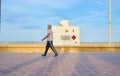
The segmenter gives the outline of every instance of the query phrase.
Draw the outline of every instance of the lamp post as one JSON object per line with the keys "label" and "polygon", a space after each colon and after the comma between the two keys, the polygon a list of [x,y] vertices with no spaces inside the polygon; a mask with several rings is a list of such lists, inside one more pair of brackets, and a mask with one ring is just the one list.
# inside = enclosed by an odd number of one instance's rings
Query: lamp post
{"label": "lamp post", "polygon": [[112,0],[108,0],[108,36],[109,44],[112,44]]}
{"label": "lamp post", "polygon": [[0,37],[1,35],[1,0],[0,1]]}

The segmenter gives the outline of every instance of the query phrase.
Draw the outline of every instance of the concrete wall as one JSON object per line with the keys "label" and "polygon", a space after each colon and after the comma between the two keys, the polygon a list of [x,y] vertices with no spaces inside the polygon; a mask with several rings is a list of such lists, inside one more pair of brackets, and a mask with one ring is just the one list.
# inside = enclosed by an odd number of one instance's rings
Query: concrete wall
{"label": "concrete wall", "polygon": [[[58,52],[120,52],[120,44],[114,44],[110,45],[106,44],[89,44],[85,43],[87,44],[81,44],[78,46],[55,46]],[[45,48],[45,44],[35,43],[0,43],[0,52],[12,52],[27,53],[40,53],[44,52]],[[49,51],[50,52],[52,52],[50,48]]]}
{"label": "concrete wall", "polygon": [[59,25],[57,26],[52,26],[53,33],[53,37],[54,45],[58,46],[62,46],[65,45],[63,46],[70,45],[68,46],[78,45],[79,47],[80,43],[79,44],[80,40],[80,27],[78,26],[72,26],[74,25],[70,26],[69,23],[69,21],[67,20],[61,20]]}
{"label": "concrete wall", "polygon": [[[79,47],[80,43],[79,44],[80,40],[80,28],[76,26],[63,27],[59,26],[53,26],[52,28],[54,33],[53,34],[53,40],[55,45],[58,46],[56,45],[61,46],[66,45],[64,46],[68,45],[72,46],[73,45],[78,45]],[[75,36],[75,39],[73,39],[73,36]],[[73,33],[73,31],[74,31],[74,32]]]}

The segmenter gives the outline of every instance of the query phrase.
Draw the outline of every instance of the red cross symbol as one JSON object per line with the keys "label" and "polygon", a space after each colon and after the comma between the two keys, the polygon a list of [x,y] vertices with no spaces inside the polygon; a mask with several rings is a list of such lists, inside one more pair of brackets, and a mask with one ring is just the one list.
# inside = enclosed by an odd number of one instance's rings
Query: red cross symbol
{"label": "red cross symbol", "polygon": [[71,37],[74,41],[76,38],[76,36],[74,35]]}

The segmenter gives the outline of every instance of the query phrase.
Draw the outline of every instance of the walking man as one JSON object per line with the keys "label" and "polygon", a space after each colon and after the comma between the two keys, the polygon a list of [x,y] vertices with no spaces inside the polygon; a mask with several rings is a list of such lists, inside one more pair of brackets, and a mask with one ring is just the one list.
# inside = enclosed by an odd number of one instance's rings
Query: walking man
{"label": "walking man", "polygon": [[47,40],[45,51],[43,55],[42,53],[42,56],[46,56],[49,48],[50,47],[54,53],[54,57],[58,56],[58,54],[54,46],[53,45],[53,34],[52,27],[49,23],[48,28],[47,34],[42,40],[43,42],[46,38]]}

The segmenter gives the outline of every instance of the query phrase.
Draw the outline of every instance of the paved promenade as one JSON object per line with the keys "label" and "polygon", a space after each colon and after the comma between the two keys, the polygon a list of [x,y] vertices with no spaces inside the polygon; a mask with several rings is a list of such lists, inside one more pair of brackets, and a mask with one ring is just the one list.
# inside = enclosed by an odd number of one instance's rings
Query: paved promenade
{"label": "paved promenade", "polygon": [[43,57],[42,58],[41,53],[0,53],[0,76],[120,76],[120,53],[59,53],[59,56],[57,57],[53,57],[51,53],[48,54],[47,57]]}

